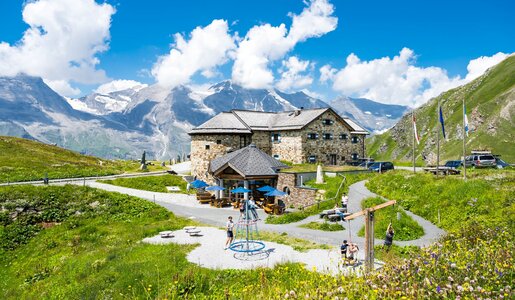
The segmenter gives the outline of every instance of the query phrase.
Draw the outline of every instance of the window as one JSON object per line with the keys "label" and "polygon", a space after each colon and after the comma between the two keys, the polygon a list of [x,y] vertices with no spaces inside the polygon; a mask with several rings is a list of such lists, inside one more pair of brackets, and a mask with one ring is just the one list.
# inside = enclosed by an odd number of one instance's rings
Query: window
{"label": "window", "polygon": [[210,149],[210,145],[208,144],[205,145],[205,150],[209,150]]}
{"label": "window", "polygon": [[358,154],[356,153],[352,153],[352,160],[357,160],[358,158]]}
{"label": "window", "polygon": [[313,139],[311,140],[318,139],[318,137],[319,137],[317,133],[308,133],[307,136],[308,139]]}
{"label": "window", "polygon": [[310,155],[308,158],[308,162],[311,163],[316,163],[316,155]]}
{"label": "window", "polygon": [[242,148],[248,146],[251,142],[251,137],[249,136],[244,135],[240,135],[240,148]]}
{"label": "window", "polygon": [[333,120],[329,119],[323,119],[323,124],[326,125],[331,125],[335,122]]}
{"label": "window", "polygon": [[358,143],[359,140],[357,136],[352,136],[352,143]]}
{"label": "window", "polygon": [[289,194],[291,193],[289,188],[287,186],[283,188],[283,192],[287,193],[287,195],[291,195]]}
{"label": "window", "polygon": [[281,159],[279,158],[281,157],[277,154],[274,154],[273,157],[277,160]]}
{"label": "window", "polygon": [[340,134],[340,139],[343,140],[347,140],[348,139],[348,135],[344,133],[345,134]]}
{"label": "window", "polygon": [[323,135],[323,139],[328,140],[332,140],[333,138],[333,134],[331,133],[324,133]]}
{"label": "window", "polygon": [[279,133],[272,133],[271,136],[271,141],[275,143],[279,143],[281,140],[281,134]]}
{"label": "window", "polygon": [[217,144],[221,144],[223,142],[221,140],[217,140],[216,143]]}

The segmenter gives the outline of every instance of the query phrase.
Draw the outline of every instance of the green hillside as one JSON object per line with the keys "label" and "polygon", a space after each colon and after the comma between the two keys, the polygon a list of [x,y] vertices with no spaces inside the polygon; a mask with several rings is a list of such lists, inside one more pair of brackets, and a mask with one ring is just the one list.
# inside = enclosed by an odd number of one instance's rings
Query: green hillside
{"label": "green hillside", "polygon": [[0,183],[33,180],[41,180],[47,172],[49,178],[63,178],[117,174],[122,173],[127,170],[137,169],[137,163],[121,161],[112,161],[84,155],[55,146],[45,144],[30,140],[13,137],[0,136]]}
{"label": "green hillside", "polygon": [[[421,142],[416,148],[416,160],[420,163],[434,164],[436,160],[436,133],[438,128],[437,104],[440,100],[444,116],[446,133],[448,140],[444,141],[440,135],[440,149],[441,161],[448,159],[459,159],[462,155],[462,101],[465,99],[470,131],[467,140],[467,151],[483,149],[490,150],[495,154],[501,154],[502,158],[511,163],[515,162],[515,66],[515,56],[512,55],[488,71],[484,75],[465,85],[448,91],[431,100],[421,107],[415,110],[417,125]],[[406,115],[391,129],[383,134],[370,138],[367,143],[368,155],[380,160],[412,161],[412,130],[411,115]],[[423,157],[427,157],[425,163]]]}

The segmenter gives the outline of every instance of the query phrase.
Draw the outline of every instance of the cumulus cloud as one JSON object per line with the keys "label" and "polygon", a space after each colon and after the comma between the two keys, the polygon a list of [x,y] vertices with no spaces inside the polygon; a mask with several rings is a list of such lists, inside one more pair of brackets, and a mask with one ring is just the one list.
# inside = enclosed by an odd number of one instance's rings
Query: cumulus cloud
{"label": "cumulus cloud", "polygon": [[53,80],[43,79],[45,83],[46,84],[53,90],[55,91],[61,95],[68,96],[75,96],[80,94],[81,93],[80,89],[74,88],[65,80]]}
{"label": "cumulus cloud", "polygon": [[22,13],[24,22],[30,26],[24,33],[21,40],[11,45],[5,42],[0,42],[0,75],[11,76],[21,73],[42,77],[59,92],[65,95],[77,94],[78,90],[71,87],[69,82],[73,81],[78,83],[91,84],[103,82],[107,79],[104,71],[96,68],[99,61],[96,55],[108,49],[109,31],[112,16],[116,10],[107,3],[99,4],[92,0],[39,0],[26,3]]}
{"label": "cumulus cloud", "polygon": [[313,80],[312,76],[309,74],[305,74],[306,71],[310,71],[315,66],[308,61],[300,61],[297,57],[293,56],[282,62],[282,66],[280,70],[281,76],[280,80],[278,81],[276,85],[280,90],[287,91],[291,89],[297,89],[306,87],[312,84]]}
{"label": "cumulus cloud", "polygon": [[283,57],[294,48],[297,43],[304,41],[309,38],[321,36],[335,29],[337,24],[337,18],[332,15],[334,11],[333,5],[326,0],[313,0],[306,2],[309,6],[304,9],[300,15],[290,14],[292,18],[292,24],[289,31],[283,23],[278,26],[266,24],[255,26],[249,30],[243,39],[240,43],[235,55],[235,59],[232,71],[232,77],[233,81],[247,88],[267,88],[271,87],[274,81],[274,74],[269,68],[270,63]]}
{"label": "cumulus cloud", "polygon": [[184,36],[178,33],[174,35],[175,43],[172,47],[169,54],[160,57],[153,67],[151,73],[160,85],[170,88],[187,83],[193,75],[200,71],[203,75],[208,77],[214,74],[213,68],[226,62],[229,54],[231,50],[235,49],[235,37],[231,36],[228,31],[228,23],[224,20],[213,20],[212,23],[205,27],[198,27],[193,30],[190,35],[190,39],[186,40]]}
{"label": "cumulus cloud", "polygon": [[148,86],[147,84],[144,84],[134,80],[114,80],[107,83],[100,85],[95,91],[96,93],[103,94],[108,94],[112,92],[120,91],[132,88],[138,90]]}
{"label": "cumulus cloud", "polygon": [[501,53],[503,52],[499,52],[494,55],[489,57],[487,56],[482,56],[476,59],[470,61],[467,67],[468,75],[467,73],[466,80],[471,81],[476,78],[480,76],[489,68],[497,64],[509,56],[509,54]]}
{"label": "cumulus cloud", "polygon": [[502,55],[497,54],[492,57],[484,57],[471,61],[468,68],[469,73],[464,79],[459,76],[449,77],[446,70],[438,67],[415,67],[416,59],[415,53],[411,49],[403,48],[398,55],[392,58],[385,57],[368,61],[361,61],[357,55],[351,53],[346,60],[346,67],[336,71],[327,65],[320,69],[321,81],[333,80],[333,89],[346,95],[362,97],[385,103],[408,105],[414,107],[418,106],[445,91],[466,83],[481,75],[487,69],[502,60]]}

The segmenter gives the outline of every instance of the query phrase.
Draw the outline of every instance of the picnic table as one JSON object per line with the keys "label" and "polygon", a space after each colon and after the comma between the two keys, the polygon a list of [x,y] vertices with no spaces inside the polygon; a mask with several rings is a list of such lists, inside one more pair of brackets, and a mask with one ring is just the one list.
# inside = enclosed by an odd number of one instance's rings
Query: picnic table
{"label": "picnic table", "polygon": [[427,172],[431,173],[435,175],[441,174],[444,175],[459,175],[461,171],[457,169],[450,167],[441,166],[437,168],[435,167],[431,167],[423,168],[424,171]]}

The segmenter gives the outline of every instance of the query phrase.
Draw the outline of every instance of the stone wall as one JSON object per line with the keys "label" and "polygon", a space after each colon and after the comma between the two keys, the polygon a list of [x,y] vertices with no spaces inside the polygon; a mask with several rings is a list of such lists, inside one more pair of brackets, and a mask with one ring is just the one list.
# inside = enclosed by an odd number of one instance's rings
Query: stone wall
{"label": "stone wall", "polygon": [[302,206],[302,207],[316,203],[316,197],[315,199],[317,189],[302,187],[297,186],[296,177],[297,179],[297,174],[293,173],[279,173],[278,176],[277,189],[281,191],[285,191],[285,188],[288,188],[290,192],[290,195],[283,198],[287,208],[288,207],[292,206],[296,208]]}
{"label": "stone wall", "polygon": [[[331,165],[331,154],[336,155],[336,165],[341,165],[348,161],[352,160],[352,154],[356,153],[359,158],[365,157],[364,145],[365,139],[365,135],[357,135],[351,134],[349,129],[339,119],[333,112],[327,111],[301,131],[302,142],[303,146],[303,162],[308,162],[309,155],[316,155],[316,162],[326,165]],[[318,134],[318,139],[308,139],[308,133],[313,133]],[[322,122],[325,118],[333,121],[333,125],[326,125]],[[324,134],[332,134],[332,139],[324,139]],[[344,139],[339,138],[341,134],[345,134],[348,138]],[[357,142],[353,144],[352,139],[355,135]]]}
{"label": "stone wall", "polygon": [[271,141],[271,156],[275,157],[280,160],[284,160],[297,164],[304,162],[305,160],[303,156],[302,145],[302,134],[300,130],[293,130],[289,131],[280,131],[274,132],[269,135],[276,133],[280,134],[280,141]]}
{"label": "stone wall", "polygon": [[[206,172],[208,171],[210,161],[216,158],[224,155],[228,153],[228,151],[240,149],[240,134],[227,134],[209,135],[203,134],[201,135],[192,135],[190,159],[192,168],[192,175],[197,177],[197,179],[205,180],[209,183],[214,184],[214,179],[210,176],[206,176]],[[246,138],[250,138],[249,134]]]}

